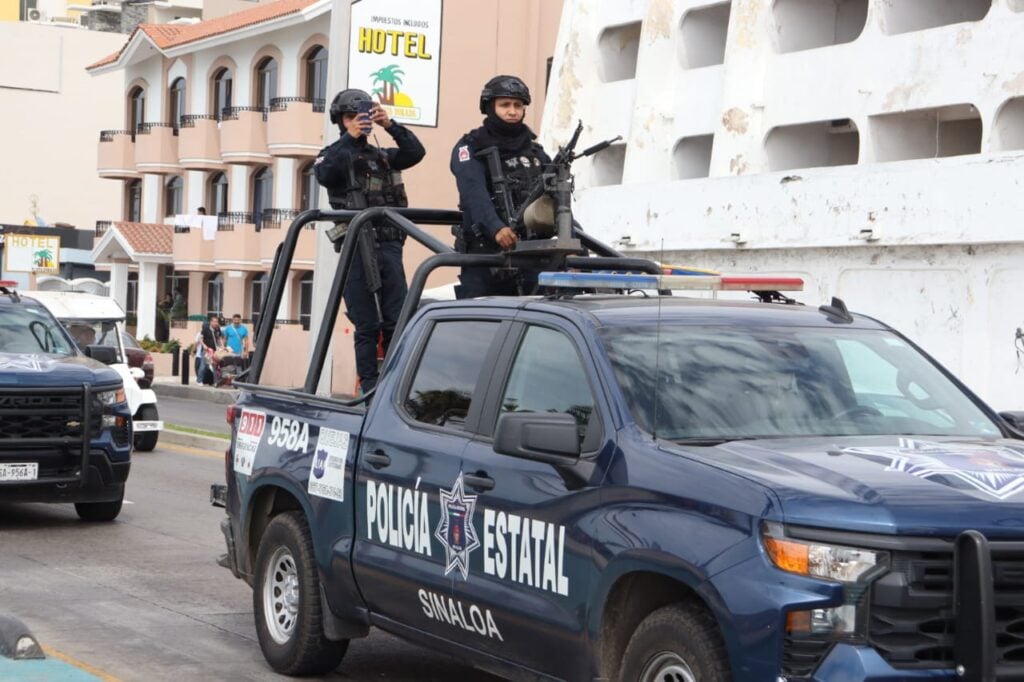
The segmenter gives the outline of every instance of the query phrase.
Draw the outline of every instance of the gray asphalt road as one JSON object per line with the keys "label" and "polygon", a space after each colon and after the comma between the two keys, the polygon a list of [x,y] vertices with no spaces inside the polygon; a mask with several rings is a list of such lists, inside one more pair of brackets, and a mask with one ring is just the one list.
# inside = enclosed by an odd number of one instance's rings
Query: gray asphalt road
{"label": "gray asphalt road", "polygon": [[205,401],[160,396],[157,401],[158,409],[162,420],[173,424],[183,425],[223,434],[228,435],[230,431],[225,418],[227,405],[217,404]]}
{"label": "gray asphalt road", "polygon": [[[255,680],[284,679],[272,673],[263,661],[253,626],[250,588],[213,562],[225,550],[218,525],[224,511],[208,505],[209,482],[223,478],[223,459],[168,446],[135,457],[127,493],[128,504],[114,524],[87,525],[79,522],[71,506],[0,504],[0,612],[16,615],[27,623],[43,643],[93,668],[101,679],[142,680]],[[490,681],[496,679],[451,659],[376,631],[368,638],[354,641],[338,671],[326,679],[365,680],[443,680]]]}

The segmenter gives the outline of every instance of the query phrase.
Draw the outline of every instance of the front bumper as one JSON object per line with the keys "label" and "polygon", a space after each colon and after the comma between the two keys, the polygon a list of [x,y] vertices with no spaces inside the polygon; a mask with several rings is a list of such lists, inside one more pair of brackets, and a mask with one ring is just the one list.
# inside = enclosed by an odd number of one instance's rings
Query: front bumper
{"label": "front bumper", "polygon": [[867,646],[859,646],[839,643],[835,645],[810,679],[814,682],[834,682],[838,680],[862,680],[866,682],[897,682],[919,680],[960,680],[954,669],[924,669],[912,670],[904,669],[898,670],[889,665],[875,650]]}
{"label": "front bumper", "polygon": [[45,502],[66,503],[115,501],[123,497],[124,486],[130,472],[130,461],[121,462],[111,461],[104,450],[91,450],[80,480],[68,482],[60,481],[38,480],[0,483],[0,500],[7,502]]}

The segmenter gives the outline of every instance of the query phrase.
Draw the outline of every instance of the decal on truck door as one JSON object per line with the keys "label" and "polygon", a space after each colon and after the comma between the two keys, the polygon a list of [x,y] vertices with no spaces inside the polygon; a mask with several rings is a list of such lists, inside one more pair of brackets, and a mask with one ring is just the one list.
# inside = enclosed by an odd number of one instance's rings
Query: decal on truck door
{"label": "decal on truck door", "polygon": [[265,427],[266,421],[266,414],[258,411],[243,409],[239,420],[235,439],[233,465],[234,471],[248,476],[252,473],[255,460]]}
{"label": "decal on truck door", "polygon": [[348,432],[325,428],[320,428],[309,477],[308,490],[310,495],[331,499],[340,502],[344,502],[345,466],[347,460],[350,436]]}
{"label": "decal on truck door", "polygon": [[441,520],[436,529],[435,536],[445,548],[446,554],[445,576],[458,569],[464,579],[468,579],[470,553],[480,546],[472,521],[477,495],[465,495],[461,473],[450,491],[440,489]]}

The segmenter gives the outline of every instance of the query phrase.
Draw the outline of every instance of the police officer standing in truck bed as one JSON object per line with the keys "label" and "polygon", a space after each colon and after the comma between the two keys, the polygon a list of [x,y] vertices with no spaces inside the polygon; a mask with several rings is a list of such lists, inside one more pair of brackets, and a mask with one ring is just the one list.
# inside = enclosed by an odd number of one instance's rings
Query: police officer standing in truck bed
{"label": "police officer standing in truck bed", "polygon": [[[365,91],[348,89],[339,93],[332,101],[329,112],[331,122],[339,126],[341,138],[322,150],[314,163],[315,174],[319,183],[327,189],[331,206],[335,209],[357,209],[375,206],[406,207],[408,203],[399,172],[416,164],[425,156],[425,149],[413,132],[390,119],[386,111],[374,102]],[[353,261],[344,292],[347,313],[355,328],[354,338],[356,366],[362,393],[368,392],[375,386],[378,377],[377,344],[382,332],[385,351],[389,344],[407,293],[407,287],[402,257],[405,235],[389,224],[374,225],[376,254],[380,275],[380,290],[375,295],[368,289],[365,259],[356,257]],[[373,124],[380,125],[394,140],[398,147],[381,148],[367,142]]]}
{"label": "police officer standing in truck bed", "polygon": [[[459,206],[464,216],[462,225],[456,228],[456,250],[467,253],[492,253],[512,249],[523,234],[518,232],[510,213],[519,210],[550,159],[524,121],[526,107],[531,101],[529,89],[523,81],[515,76],[499,75],[488,81],[483,88],[479,100],[480,112],[486,115],[482,126],[467,133],[456,144],[452,152],[450,165],[459,193]],[[520,272],[517,278],[505,272],[487,267],[463,267],[456,291],[458,299],[482,296],[531,294],[535,286],[535,273]]]}

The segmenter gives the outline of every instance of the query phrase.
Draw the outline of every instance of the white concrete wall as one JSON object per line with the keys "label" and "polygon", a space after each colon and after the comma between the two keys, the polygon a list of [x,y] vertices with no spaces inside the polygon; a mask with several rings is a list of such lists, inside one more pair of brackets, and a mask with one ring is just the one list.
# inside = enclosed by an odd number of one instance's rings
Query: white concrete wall
{"label": "white concrete wall", "polygon": [[[587,230],[608,241],[628,235],[640,250],[723,270],[806,272],[814,279],[803,300],[818,304],[834,294],[844,295],[850,307],[886,320],[931,351],[1000,409],[1024,408],[1024,373],[1014,374],[1013,330],[1024,325],[1024,309],[1013,303],[1014,292],[1024,291],[1024,231],[1020,226],[1020,186],[1024,178],[1024,97],[1024,53],[1017,47],[1024,32],[1024,4],[1015,0],[946,0],[813,2],[806,0],[731,0],[721,64],[714,64],[723,8],[707,0],[570,0],[565,5],[543,125],[542,143],[551,151],[568,138],[578,116],[587,124],[580,147],[619,133],[626,146],[577,163],[576,215]],[[634,76],[609,82],[607,61],[631,62],[628,41],[601,40],[610,28],[641,21]],[[855,130],[858,137],[833,140],[822,136]],[[707,158],[707,134],[713,136],[709,163]],[[965,17],[982,19],[935,25]]]}
{"label": "white concrete wall", "polygon": [[97,219],[120,219],[121,184],[100,178],[96,174],[98,131],[123,127],[123,75],[119,72],[91,78],[83,67],[118,49],[125,36],[18,22],[0,22],[0,45],[6,57],[0,58],[0,157],[0,222],[20,224],[31,217],[31,196],[37,197],[39,215],[49,223],[64,222],[92,230]]}

